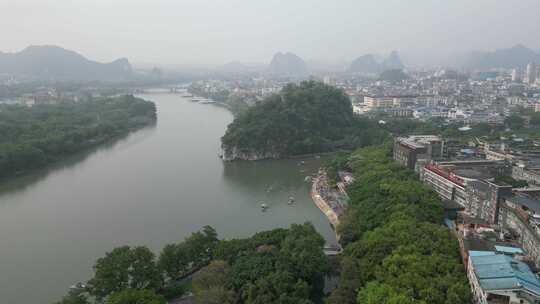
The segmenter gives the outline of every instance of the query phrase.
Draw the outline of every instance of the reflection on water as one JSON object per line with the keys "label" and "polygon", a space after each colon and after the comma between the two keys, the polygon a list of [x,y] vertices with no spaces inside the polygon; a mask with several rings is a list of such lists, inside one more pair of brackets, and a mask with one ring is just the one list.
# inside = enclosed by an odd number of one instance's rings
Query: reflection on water
{"label": "reflection on water", "polygon": [[224,165],[223,175],[225,183],[230,184],[239,189],[248,192],[266,193],[266,196],[271,196],[278,193],[294,195],[298,192],[307,192],[311,184],[305,181],[305,177],[315,174],[322,163],[324,159],[306,158],[305,159],[285,160],[278,160],[244,161],[226,162]]}

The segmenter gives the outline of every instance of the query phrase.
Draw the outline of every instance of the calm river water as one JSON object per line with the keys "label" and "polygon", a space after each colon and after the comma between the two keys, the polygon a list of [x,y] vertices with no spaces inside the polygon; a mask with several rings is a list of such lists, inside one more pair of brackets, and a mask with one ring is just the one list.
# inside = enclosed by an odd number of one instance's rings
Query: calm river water
{"label": "calm river water", "polygon": [[[223,163],[218,157],[220,138],[233,117],[228,111],[218,107],[193,103],[177,95],[163,94],[147,94],[140,97],[156,102],[158,110],[158,125],[135,132],[123,139],[55,165],[53,168],[0,185],[0,302],[8,304],[50,303],[60,299],[70,285],[90,278],[94,261],[116,246],[125,245],[147,245],[157,253],[166,243],[179,241],[206,224],[215,227],[222,238],[247,237],[258,231],[311,221],[329,243],[335,243],[335,237],[325,217],[314,205],[309,196],[309,184],[304,182],[304,177],[317,170],[321,160],[305,158],[305,165],[299,165],[298,160]],[[267,212],[261,212],[260,202],[266,202],[270,207]],[[291,206],[286,203],[290,194],[296,198],[296,203]]]}

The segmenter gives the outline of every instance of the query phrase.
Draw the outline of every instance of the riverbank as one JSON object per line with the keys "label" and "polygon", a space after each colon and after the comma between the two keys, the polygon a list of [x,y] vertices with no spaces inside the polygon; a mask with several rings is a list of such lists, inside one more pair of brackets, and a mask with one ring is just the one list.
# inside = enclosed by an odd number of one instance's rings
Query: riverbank
{"label": "riverbank", "polygon": [[336,229],[340,222],[339,219],[344,212],[346,208],[344,204],[340,202],[338,191],[329,186],[328,182],[328,178],[325,171],[320,168],[318,175],[313,180],[311,191],[311,195],[312,199],[315,204],[327,218],[336,233],[336,236],[339,241],[339,236],[337,233]]}
{"label": "riverbank", "polygon": [[34,107],[1,106],[0,113],[0,120],[4,122],[3,127],[11,131],[2,135],[0,142],[0,177],[2,181],[18,176],[22,176],[37,169],[46,167],[88,149],[96,147],[115,138],[127,135],[131,132],[156,123],[156,109],[154,103],[130,96],[115,97],[94,99],[90,101],[74,103],[42,105]]}

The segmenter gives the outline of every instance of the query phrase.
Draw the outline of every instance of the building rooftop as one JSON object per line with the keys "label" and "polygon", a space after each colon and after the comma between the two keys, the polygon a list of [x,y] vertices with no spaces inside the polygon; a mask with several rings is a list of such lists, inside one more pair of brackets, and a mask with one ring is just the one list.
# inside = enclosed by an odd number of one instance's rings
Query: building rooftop
{"label": "building rooftop", "polygon": [[513,254],[511,255],[518,254],[522,254],[524,253],[522,249],[518,247],[511,247],[507,246],[495,245],[495,250],[500,253],[507,254]]}
{"label": "building rooftop", "polygon": [[496,255],[496,253],[492,251],[478,251],[470,250],[469,252],[469,256],[471,257],[488,256],[492,256]]}
{"label": "building rooftop", "polygon": [[524,206],[535,213],[540,214],[540,201],[535,199],[533,199],[525,195],[514,195],[512,196],[507,198],[507,200],[514,204]]}
{"label": "building rooftop", "polygon": [[412,136],[404,137],[399,137],[398,140],[399,142],[407,145],[411,147],[416,149],[423,148],[427,145],[431,144],[433,142],[440,142],[441,140],[442,139],[438,136],[434,135],[410,135]]}
{"label": "building rooftop", "polygon": [[540,297],[540,281],[526,264],[507,255],[483,253],[474,255],[469,251],[474,270],[477,277],[482,288],[487,291],[502,290],[510,290],[523,289]]}

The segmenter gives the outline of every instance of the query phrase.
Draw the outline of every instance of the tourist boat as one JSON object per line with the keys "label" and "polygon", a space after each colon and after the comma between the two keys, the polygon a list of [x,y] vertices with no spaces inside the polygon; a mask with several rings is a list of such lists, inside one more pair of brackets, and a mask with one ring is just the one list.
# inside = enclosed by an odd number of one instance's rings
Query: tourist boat
{"label": "tourist boat", "polygon": [[84,283],[80,282],[79,282],[75,284],[70,286],[70,289],[75,290],[86,289],[86,285]]}

